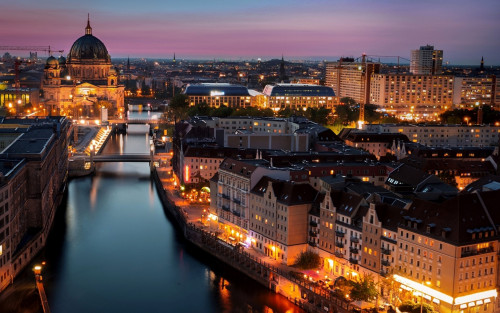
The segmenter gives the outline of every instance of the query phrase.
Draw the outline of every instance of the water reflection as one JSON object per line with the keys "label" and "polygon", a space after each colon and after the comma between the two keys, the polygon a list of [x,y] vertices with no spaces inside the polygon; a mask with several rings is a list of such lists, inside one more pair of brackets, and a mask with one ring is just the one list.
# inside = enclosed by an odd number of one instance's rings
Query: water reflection
{"label": "water reflection", "polygon": [[[144,163],[106,163],[99,165],[95,176],[74,179],[70,182],[67,202],[60,209],[44,255],[48,265],[44,277],[52,313],[117,312],[303,312],[282,297],[272,293],[254,281],[225,266],[212,257],[187,244],[174,229],[165,214],[150,178],[149,164]],[[128,135],[113,135],[102,153],[143,153],[149,149],[149,138],[144,135],[145,126],[130,125]]]}

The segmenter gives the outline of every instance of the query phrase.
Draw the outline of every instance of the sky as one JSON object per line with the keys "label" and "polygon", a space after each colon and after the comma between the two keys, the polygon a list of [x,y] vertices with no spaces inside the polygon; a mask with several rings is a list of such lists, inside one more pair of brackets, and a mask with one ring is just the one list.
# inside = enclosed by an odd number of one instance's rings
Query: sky
{"label": "sky", "polygon": [[[83,1],[65,0],[0,0],[0,45],[50,46],[55,50],[64,50],[65,56],[77,38],[83,35],[89,13],[94,36],[104,42],[112,58],[128,57],[133,58],[171,58],[175,52],[177,59],[225,59],[240,60],[281,58],[282,54],[286,59],[335,60],[340,56],[358,57],[362,54],[382,56],[382,62],[396,62],[398,56],[409,60],[411,51],[427,44],[434,45],[435,49],[444,50],[444,62],[451,64],[479,64],[481,57],[485,58],[485,65],[500,65],[500,0],[214,0],[149,0],[145,1],[115,0],[87,0]],[[10,53],[22,55],[23,51]],[[39,56],[44,56],[44,52],[39,52]]]}

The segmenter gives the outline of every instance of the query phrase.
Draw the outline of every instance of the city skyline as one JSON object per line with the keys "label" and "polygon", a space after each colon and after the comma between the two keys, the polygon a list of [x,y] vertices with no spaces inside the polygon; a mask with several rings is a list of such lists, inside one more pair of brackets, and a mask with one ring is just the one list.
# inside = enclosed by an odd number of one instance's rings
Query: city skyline
{"label": "city skyline", "polygon": [[[495,31],[500,29],[500,23],[496,15],[500,6],[496,1],[482,1],[478,3],[466,1],[421,1],[417,3],[402,1],[387,1],[383,3],[362,0],[352,4],[345,1],[332,2],[324,0],[307,3],[293,0],[289,1],[231,3],[221,0],[209,2],[191,1],[180,3],[153,1],[146,5],[141,3],[109,1],[103,3],[93,0],[84,3],[55,0],[41,3],[30,0],[20,2],[0,4],[0,9],[4,14],[0,29],[0,37],[5,45],[50,45],[54,50],[64,49],[66,55],[75,39],[83,34],[88,12],[95,35],[105,43],[113,58],[134,57],[172,58],[174,52],[178,58],[193,59],[269,59],[283,56],[290,59],[334,59],[340,56],[359,56],[363,53],[370,55],[395,56],[410,59],[410,51],[422,45],[431,44],[437,49],[444,50],[444,63],[457,64],[478,64],[483,56],[487,66],[500,64],[500,56],[495,52],[499,50],[500,44],[495,38]],[[384,62],[394,62],[395,58],[385,58]]]}

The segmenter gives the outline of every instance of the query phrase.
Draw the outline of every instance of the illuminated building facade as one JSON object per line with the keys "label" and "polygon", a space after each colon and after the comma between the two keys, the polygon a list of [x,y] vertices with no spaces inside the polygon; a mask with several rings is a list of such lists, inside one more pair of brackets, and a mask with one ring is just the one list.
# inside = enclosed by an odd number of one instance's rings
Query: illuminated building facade
{"label": "illuminated building facade", "polygon": [[379,73],[380,69],[380,63],[369,62],[367,61],[357,62],[352,58],[343,58],[336,62],[326,62],[326,85],[332,87],[335,93],[340,99],[346,97],[354,99],[357,103],[366,104],[370,101],[369,95],[371,86],[370,83],[373,73]]}
{"label": "illuminated building facade", "polygon": [[22,88],[18,89],[12,88],[0,90],[0,107],[4,107],[8,110],[18,110],[23,108],[29,103],[34,107],[38,107],[39,103],[39,89],[29,88]]}
{"label": "illuminated building facade", "polygon": [[247,107],[252,106],[252,97],[247,88],[243,86],[225,83],[203,83],[199,84],[188,84],[183,94],[188,95],[188,101],[190,106],[198,105],[205,102],[209,107],[216,107],[225,106],[234,108],[237,107]]}
{"label": "illuminated building facade", "polygon": [[417,291],[423,293],[423,301],[434,306],[441,312],[496,312],[497,299],[498,241],[497,227],[499,219],[496,200],[500,194],[498,191],[466,193],[440,203],[430,202],[418,199],[414,201],[402,217],[403,220],[398,227],[398,237],[397,262],[395,266],[397,273],[394,277],[409,293]]}
{"label": "illuminated building facade", "polygon": [[411,52],[410,69],[410,73],[418,75],[441,74],[442,72],[443,50],[434,50],[434,46],[427,45],[425,46],[421,46],[419,50],[412,50]]}
{"label": "illuminated building facade", "polygon": [[469,108],[481,105],[496,105],[494,92],[496,83],[496,76],[490,76],[488,77],[455,77],[454,95],[453,102],[455,106],[463,108]]}
{"label": "illuminated building facade", "polygon": [[401,119],[418,120],[436,120],[439,114],[452,107],[453,103],[454,77],[445,75],[415,75],[393,74],[372,74],[370,93],[370,103],[377,105],[385,112],[392,114]]}
{"label": "illuminated building facade", "polygon": [[367,132],[382,133],[401,133],[407,136],[411,142],[419,143],[426,146],[439,147],[449,146],[454,147],[494,146],[498,144],[500,130],[500,126],[482,125],[477,126],[455,125],[422,125],[400,124],[368,124],[364,126]]}
{"label": "illuminated building facade", "polygon": [[251,191],[250,196],[250,220],[249,231],[252,247],[266,255],[279,261],[284,264],[290,265],[294,264],[298,255],[302,252],[306,251],[308,239],[308,214],[317,196],[317,191],[312,188],[309,184],[289,182],[273,179],[264,175]]}
{"label": "illuminated building facade", "polygon": [[264,89],[263,93],[267,98],[267,107],[275,111],[278,111],[287,108],[297,110],[306,110],[309,108],[324,108],[333,109],[337,103],[337,99],[332,88],[330,87],[316,85],[296,84],[278,84],[274,85],[267,85]]}
{"label": "illuminated building facade", "polygon": [[124,110],[124,86],[119,84],[117,71],[112,67],[111,60],[106,47],[99,39],[92,35],[92,29],[88,20],[85,35],[74,41],[66,60],[63,56],[58,59],[52,56],[47,59],[42,80],[42,89],[45,106],[53,115],[58,114],[68,115],[77,117],[97,115],[101,106],[106,106],[111,114],[121,114]]}
{"label": "illuminated building facade", "polygon": [[264,176],[272,177],[276,179],[287,180],[293,179],[295,181],[300,180],[304,172],[295,170],[288,168],[279,168],[270,166],[269,162],[261,159],[249,160],[240,160],[227,158],[220,164],[217,176],[217,181],[211,180],[210,184],[211,194],[211,212],[218,217],[219,227],[227,233],[232,234],[238,233],[238,238],[232,237],[245,242],[248,238],[250,215],[250,192],[260,180]]}

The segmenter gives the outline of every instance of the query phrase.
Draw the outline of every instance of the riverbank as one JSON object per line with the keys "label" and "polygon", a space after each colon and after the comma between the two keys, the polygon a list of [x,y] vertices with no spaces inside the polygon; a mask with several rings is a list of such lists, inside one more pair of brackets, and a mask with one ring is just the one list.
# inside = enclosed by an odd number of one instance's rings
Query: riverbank
{"label": "riverbank", "polygon": [[250,248],[236,247],[219,238],[201,223],[202,206],[197,206],[190,205],[178,195],[172,184],[167,169],[157,168],[152,172],[158,194],[166,212],[174,222],[176,227],[188,242],[193,245],[256,281],[270,290],[283,296],[293,303],[309,312],[348,312],[353,306],[350,302],[332,295],[330,291],[291,275],[294,268],[284,265],[279,262],[261,254]]}
{"label": "riverbank", "polygon": [[69,177],[79,177],[89,175],[93,173],[95,169],[95,165],[87,161],[88,157],[91,153],[100,154],[105,146],[110,137],[111,134],[115,132],[115,128],[112,126],[87,126],[76,126],[78,134],[77,136],[77,142],[73,143],[73,152],[69,159],[68,172]]}

